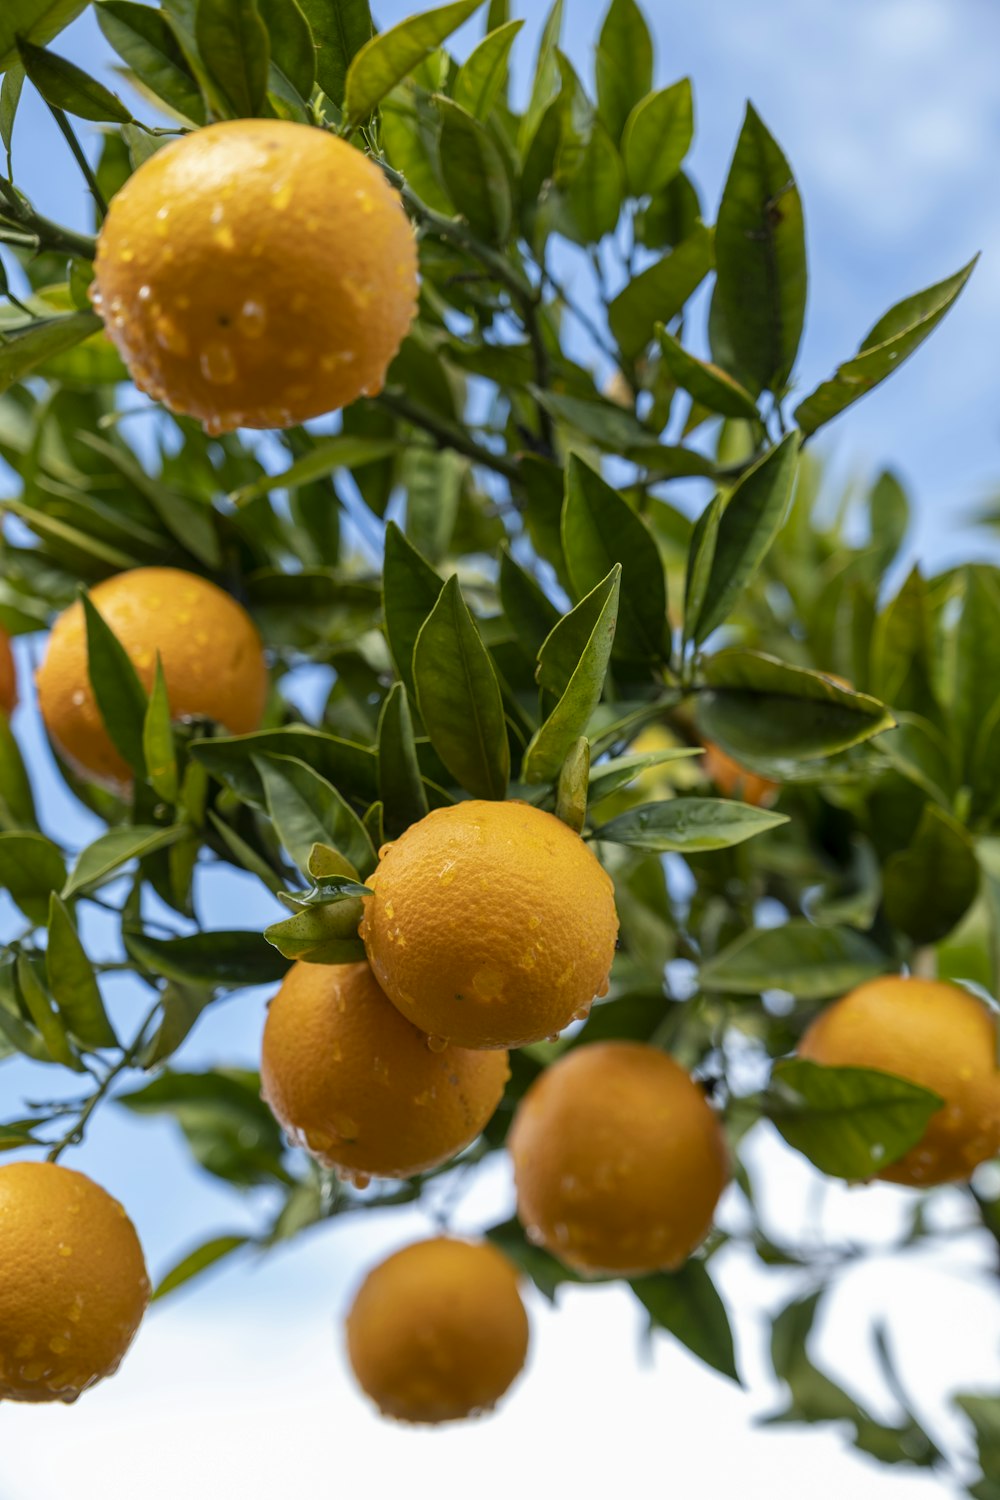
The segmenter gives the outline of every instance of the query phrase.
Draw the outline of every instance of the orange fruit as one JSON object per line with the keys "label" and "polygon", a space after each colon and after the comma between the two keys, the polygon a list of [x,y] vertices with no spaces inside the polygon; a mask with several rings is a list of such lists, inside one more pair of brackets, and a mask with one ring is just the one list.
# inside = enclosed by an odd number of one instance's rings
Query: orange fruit
{"label": "orange fruit", "polygon": [[262,1093],[289,1137],[323,1163],[357,1179],[371,1175],[409,1177],[447,1161],[477,1137],[497,1109],[509,1074],[507,1055],[449,1048],[446,1052],[432,1052],[425,1035],[409,1024],[383,995],[366,963],[327,966],[295,963],[268,1009],[262,1052]]}
{"label": "orange fruit", "polygon": [[0,1168],[0,1398],[24,1402],[73,1401],[93,1384],[116,1371],[137,1330],[149,1300],[150,1289],[139,1239],[122,1206],[87,1176],[55,1164],[21,1160]]}
{"label": "orange fruit", "polygon": [[1000,1151],[1000,1070],[997,1065],[997,1025],[995,1013],[975,995],[955,984],[911,977],[891,976],[868,981],[825,1009],[812,1023],[797,1047],[799,1056],[824,1065],[868,1068],[899,1076],[939,1094],[945,1103],[931,1118],[922,1139],[904,1155],[874,1174],[882,1180],[919,1187],[969,1179],[975,1167]]}
{"label": "orange fruit", "polygon": [[390,1256],[369,1273],[351,1306],[346,1325],[348,1356],[359,1385],[386,1416],[419,1424],[459,1420],[492,1409],[524,1366],[530,1331],[512,1264],[492,1245],[441,1237],[415,1243]]}
{"label": "orange fruit", "polygon": [[360,929],[376,979],[403,1016],[432,1037],[472,1048],[519,1046],[555,1034],[590,1007],[595,995],[606,993],[618,929],[612,882],[582,839],[557,818],[526,803],[469,800],[431,812],[382,849]]}
{"label": "orange fruit", "polygon": [[0,628],[0,708],[9,718],[18,702],[16,672],[10,638],[6,631]]}
{"label": "orange fruit", "polygon": [[507,1143],[514,1165],[518,1215],[529,1238],[583,1274],[633,1275],[678,1267],[705,1238],[727,1177],[727,1153],[721,1125],[701,1090],[673,1059],[650,1045],[608,1041],[574,1048],[548,1067],[528,1089],[516,1111]]}
{"label": "orange fruit", "polygon": [[324,130],[281,120],[243,119],[210,125],[165,146],[138,168],[115,197],[99,234],[92,299],[137,386],[175,411],[198,418],[211,434],[242,427],[286,428],[377,392],[417,310],[417,260],[414,237],[399,196],[368,157]]}
{"label": "orange fruit", "polygon": [[[260,637],[248,614],[231,596],[200,576],[169,568],[142,568],[121,573],[90,589],[91,601],[123,645],[147,691],[152,685],[159,651],[174,719],[204,716],[220,721],[234,735],[258,728],[267,702],[268,674]],[[130,784],[132,774],[108,736],[90,685],[85,618],[81,603],[75,602],[56,619],[36,681],[40,710],[48,732],[66,760],[85,776],[119,786]]]}
{"label": "orange fruit", "polygon": [[705,743],[705,753],[699,763],[706,777],[713,782],[723,797],[739,800],[754,806],[766,805],[773,800],[779,789],[778,784],[745,768],[713,742]]}

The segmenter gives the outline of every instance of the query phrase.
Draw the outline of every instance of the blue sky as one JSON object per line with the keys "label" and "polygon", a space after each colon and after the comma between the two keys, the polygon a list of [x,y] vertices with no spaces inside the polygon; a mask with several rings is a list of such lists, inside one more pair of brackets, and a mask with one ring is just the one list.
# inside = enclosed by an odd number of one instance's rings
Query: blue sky
{"label": "blue sky", "polygon": [[[485,1465],[479,1496],[501,1495],[516,1473],[509,1455],[575,1431],[591,1406],[608,1408],[606,1423],[562,1461],[578,1495],[598,1495],[623,1476],[611,1444],[663,1476],[628,1486],[635,1494],[686,1493],[721,1431],[733,1484],[758,1474],[773,1500],[800,1494],[803,1477],[813,1495],[919,1499],[932,1483],[875,1469],[846,1454],[832,1434],[767,1435],[751,1431],[751,1415],[774,1402],[766,1385],[743,1397],[663,1343],[651,1370],[636,1361],[637,1326],[626,1301],[613,1291],[573,1293],[555,1319],[534,1302],[536,1366],[506,1415],[467,1432],[433,1436],[377,1428],[346,1382],[332,1319],[376,1247],[390,1248],[427,1229],[419,1214],[394,1214],[315,1235],[254,1269],[231,1271],[152,1316],[120,1377],[71,1412],[0,1409],[1,1500],[92,1500],[159,1500],[184,1484],[191,1496],[268,1494],[273,1451],[299,1454],[287,1473],[333,1483],[359,1464],[375,1488],[404,1480],[411,1495],[429,1494],[437,1468],[426,1445],[443,1442],[446,1463]],[[917,511],[910,549],[931,567],[991,546],[959,524],[974,504],[1000,487],[996,330],[1000,308],[1000,205],[994,174],[1000,135],[1000,14],[981,0],[770,0],[673,0],[647,7],[657,39],[657,82],[693,76],[698,128],[692,168],[712,216],[747,97],[751,98],[792,161],[805,202],[812,279],[800,379],[806,391],[846,357],[890,303],[954,271],[980,249],[984,258],[959,306],[906,367],[832,429],[826,443],[842,473],[869,474],[890,463],[906,481]],[[989,1380],[989,1359],[950,1329],[976,1326],[992,1351],[1000,1331],[995,1304],[958,1279],[980,1263],[972,1249],[949,1266],[861,1276],[823,1337],[830,1356],[863,1382],[871,1373],[857,1347],[864,1318],[875,1304],[895,1311],[916,1381],[932,1411],[945,1369],[955,1383]],[[170,1127],[105,1109],[68,1163],[89,1171],[127,1202],[157,1274],[197,1238],[238,1226],[246,1218],[236,1195],[189,1169]],[[15,137],[17,175],[45,211],[82,226],[87,208],[75,169],[44,110],[27,94]],[[178,1060],[182,1066],[256,1062],[265,996],[247,991],[210,1012]],[[53,778],[30,702],[14,721],[51,826],[66,838],[86,838],[85,824]],[[205,924],[262,926],[273,914],[269,897],[236,879],[204,888]],[[882,1188],[864,1195],[835,1193],[831,1223],[878,1238],[899,1217],[901,1194]],[[806,1223],[813,1178],[804,1165],[764,1145],[785,1221]],[[470,1229],[506,1213],[510,1186],[498,1165],[474,1188],[459,1222]],[[585,75],[600,11],[590,0],[567,0],[566,48]],[[749,1309],[741,1318],[745,1358],[758,1370],[751,1308],[767,1294],[753,1271],[724,1270],[732,1295]],[[83,17],[56,47],[94,72],[106,66],[107,53],[91,18]],[[4,1064],[3,1102],[51,1087],[39,1070]],[[515,71],[526,69],[541,20],[534,7],[515,49]],[[142,1488],[125,1464],[153,1447],[162,1456]],[[120,985],[110,995],[120,1019],[138,1010],[134,992]],[[924,1340],[913,1342],[913,1302],[933,1310]],[[413,6],[395,0],[377,7],[382,26],[402,18]],[[28,649],[22,648],[22,699],[30,699]],[[179,1425],[193,1444],[173,1458]],[[270,1444],[246,1435],[270,1425]],[[463,47],[478,34],[478,20],[458,40]],[[104,1467],[109,1450],[121,1455],[111,1474]]]}

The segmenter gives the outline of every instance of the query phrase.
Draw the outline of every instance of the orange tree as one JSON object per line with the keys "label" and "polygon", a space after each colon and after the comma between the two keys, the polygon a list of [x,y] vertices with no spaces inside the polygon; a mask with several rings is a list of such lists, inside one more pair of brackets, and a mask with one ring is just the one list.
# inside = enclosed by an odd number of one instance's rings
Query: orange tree
{"label": "orange tree", "polygon": [[[0,621],[9,634],[40,633],[68,609],[49,646],[39,692],[59,774],[105,829],[85,848],[66,848],[35,797],[13,733],[0,717],[0,880],[26,919],[0,961],[0,1052],[73,1071],[84,1087],[76,1104],[12,1107],[0,1147],[57,1160],[104,1104],[174,1116],[200,1166],[260,1201],[258,1234],[209,1240],[165,1276],[161,1295],[226,1256],[260,1251],[329,1218],[418,1199],[430,1179],[503,1149],[513,1116],[522,1217],[483,1230],[547,1295],[596,1266],[622,1268],[649,1315],[715,1368],[736,1376],[732,1339],[710,1260],[724,1246],[798,1272],[806,1290],[776,1315],[771,1350],[791,1421],[847,1421],[860,1447],[884,1461],[949,1465],[909,1411],[886,1425],[815,1369],[805,1343],[839,1257],[774,1240],[761,1224],[742,1144],[768,1124],[832,1178],[906,1180],[917,1190],[900,1253],[934,1235],[920,1181],[958,1182],[966,1231],[1000,1239],[1000,1217],[971,1176],[1000,1136],[994,1059],[1000,887],[1000,578],[983,564],[886,584],[907,528],[907,498],[888,472],[862,498],[866,536],[823,508],[811,437],[909,357],[957,298],[972,266],[895,304],[816,391],[792,394],[808,283],[800,195],[784,152],[749,107],[714,215],[683,168],[694,130],[689,81],[654,88],[651,39],[633,0],[614,0],[601,27],[593,93],[561,51],[562,0],[547,19],[523,110],[511,104],[508,57],[521,24],[491,0],[482,37],[459,65],[446,42],[483,4],[459,0],[377,34],[365,0],[99,0],[93,8],[145,118],[50,44],[86,0],[15,0],[0,15],[3,307],[0,311],[0,452],[19,478],[6,499]],[[305,1153],[290,1150],[253,1074],[186,1070],[173,1059],[207,1007],[243,986],[275,984],[301,963],[274,1016],[267,1096]],[[96,208],[93,238],[42,216],[17,171],[17,103],[32,88],[52,110]],[[203,927],[194,893],[234,868],[261,882],[287,909],[263,932]],[[89,938],[94,903],[116,913],[119,968],[149,990],[145,1021],[121,1037],[111,1027]],[[395,1067],[426,1081],[366,1156],[367,1090],[350,1067],[386,1068],[381,1036]],[[980,1438],[980,1498],[998,1492],[996,1399],[960,1396]],[[329,695],[312,721],[285,690],[308,665],[328,668]],[[473,1397],[405,1388],[399,1410],[458,1410]],[[727,1156],[740,1211],[705,1235]],[[421,1360],[381,1328],[378,1355],[411,1376]],[[31,1222],[7,1178],[3,1244]],[[403,1137],[440,1082],[450,1114]],[[96,166],[79,147],[79,120],[101,127]],[[860,997],[812,1030],[820,1009],[863,986]],[[662,1222],[668,1186],[682,1222]],[[405,1180],[359,1187],[369,1170]]]}

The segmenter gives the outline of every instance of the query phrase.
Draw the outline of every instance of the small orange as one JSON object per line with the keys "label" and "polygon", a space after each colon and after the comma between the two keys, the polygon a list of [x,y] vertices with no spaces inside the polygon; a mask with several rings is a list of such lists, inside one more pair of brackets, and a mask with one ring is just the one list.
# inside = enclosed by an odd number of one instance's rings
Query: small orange
{"label": "small orange", "polygon": [[976,996],[958,985],[913,977],[891,976],[868,981],[825,1009],[812,1023],[799,1043],[798,1056],[824,1065],[863,1067],[899,1076],[939,1094],[945,1105],[932,1116],[920,1142],[874,1175],[889,1182],[918,1187],[968,1179],[977,1165],[1000,1151],[1000,1070],[997,1065],[997,1020],[994,1012]]}
{"label": "small orange", "polygon": [[635,1275],[678,1267],[708,1234],[717,1202],[727,1180],[727,1153],[721,1125],[701,1090],[672,1058],[649,1045],[608,1041],[574,1048],[548,1067],[530,1087],[518,1106],[507,1142],[514,1165],[518,1215],[529,1238],[583,1274]]}
{"label": "small orange", "polygon": [[463,1419],[492,1409],[524,1366],[530,1333],[514,1268],[491,1244],[437,1237],[413,1244],[395,1253],[371,1271],[360,1288],[346,1321],[348,1356],[359,1384],[385,1415],[402,1421],[434,1424]]}
{"label": "small orange", "polygon": [[[140,568],[119,574],[90,589],[91,601],[124,647],[147,691],[152,685],[159,651],[174,719],[204,716],[217,720],[236,735],[259,727],[268,694],[268,674],[260,637],[248,614],[231,596],[200,576],[169,568]],[[82,775],[120,787],[130,784],[132,774],[107,735],[89,680],[86,625],[82,605],[76,601],[55,621],[36,681],[40,708],[47,730],[62,754]]]}
{"label": "small orange", "polygon": [[706,777],[713,782],[723,797],[736,799],[755,806],[768,805],[780,790],[777,783],[748,770],[713,742],[709,741],[705,746],[705,753],[699,763]]}
{"label": "small orange", "polygon": [[381,850],[360,930],[378,983],[405,1017],[432,1037],[473,1048],[520,1046],[558,1032],[607,990],[618,930],[612,881],[582,839],[555,816],[520,801],[469,801],[433,811]]}
{"label": "small orange", "polygon": [[13,712],[18,700],[16,670],[9,634],[0,628],[0,709],[9,717]]}
{"label": "small orange", "polygon": [[509,1074],[507,1053],[466,1051],[456,1048],[434,1053],[424,1035],[406,1021],[378,988],[367,963],[327,966],[299,962],[290,970],[269,1008],[264,1034],[262,1060],[262,1093],[290,1138],[309,1149],[323,1164],[357,1180],[372,1175],[407,1178],[448,1160],[477,1137],[497,1109]]}
{"label": "small orange", "polygon": [[196,417],[211,434],[242,427],[283,429],[377,392],[417,310],[417,259],[413,233],[400,199],[377,166],[361,152],[323,129],[275,119],[241,119],[210,125],[169,144],[147,159],[115,196],[99,236],[92,299],[137,386],[175,411]]}
{"label": "small orange", "polygon": [[86,1175],[46,1162],[21,1161],[0,1167],[0,1399],[25,1402],[72,1401],[99,1380],[115,1373],[133,1338],[149,1301],[150,1289],[139,1239],[122,1206]]}

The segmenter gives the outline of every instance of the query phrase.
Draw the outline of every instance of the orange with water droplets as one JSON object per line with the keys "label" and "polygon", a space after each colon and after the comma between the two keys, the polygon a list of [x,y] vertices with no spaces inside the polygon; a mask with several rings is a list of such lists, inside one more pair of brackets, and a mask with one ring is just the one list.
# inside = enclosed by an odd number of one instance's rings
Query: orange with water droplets
{"label": "orange with water droplets", "polygon": [[[236,735],[258,728],[268,697],[268,673],[260,637],[249,615],[230,595],[200,576],[169,568],[140,568],[119,574],[91,588],[89,598],[126,651],[147,691],[152,687],[159,652],[174,719],[203,716],[216,720]],[[76,601],[56,619],[36,682],[40,710],[48,732],[65,759],[83,776],[120,788],[131,783],[131,771],[108,736],[89,680],[86,624],[82,604]]]}
{"label": "orange with water droplets", "polygon": [[432,1168],[451,1158],[478,1136],[497,1109],[509,1074],[507,1053],[468,1051],[452,1047],[443,1052],[432,1050],[427,1038],[401,1016],[380,990],[367,964],[315,965],[299,962],[292,967],[270,1006],[264,1032],[261,1073],[263,1095],[290,1138],[325,1164],[356,1181],[369,1176],[409,1177]]}
{"label": "orange with water droplets", "polygon": [[393,1254],[369,1273],[355,1299],[346,1323],[348,1356],[359,1385],[385,1415],[405,1422],[435,1424],[464,1419],[491,1410],[523,1368],[529,1343],[529,1328],[514,1268],[491,1244],[442,1237],[415,1243]]}
{"label": "orange with water droplets", "polygon": [[529,1238],[584,1275],[636,1275],[677,1268],[706,1237],[728,1174],[726,1145],[720,1123],[700,1088],[671,1057],[648,1045],[608,1041],[574,1048],[548,1067],[528,1089],[516,1111],[507,1142],[514,1166],[518,1215]]}
{"label": "orange with water droplets", "polygon": [[27,1402],[75,1401],[83,1391],[116,1371],[137,1330],[149,1301],[150,1289],[139,1239],[122,1206],[86,1175],[48,1162],[21,1161],[0,1167],[0,1400]]}
{"label": "orange with water droplets", "polygon": [[869,1068],[903,1078],[939,1094],[945,1105],[932,1115],[922,1139],[898,1160],[889,1163],[874,1175],[886,1181],[920,1188],[969,1178],[977,1165],[1000,1151],[1000,1070],[997,1065],[997,1016],[982,1000],[958,985],[914,977],[890,976],[866,982],[824,1010],[812,1023],[799,1043],[798,1056],[823,1065]]}
{"label": "orange with water droplets", "polygon": [[214,124],[166,145],[140,166],[115,197],[99,234],[92,298],[136,385],[174,411],[196,417],[211,434],[242,427],[286,428],[376,393],[416,313],[418,283],[415,238],[400,199],[377,166],[361,152],[323,129],[280,120],[242,119]]}
{"label": "orange with water droplets", "polygon": [[361,932],[376,979],[402,1015],[429,1035],[464,1047],[487,1048],[525,1045],[556,1034],[606,990],[618,931],[612,881],[582,839],[557,818],[524,802],[467,801],[430,812],[382,850],[378,868],[368,882],[375,894],[366,899]]}
{"label": "orange with water droplets", "polygon": [[0,709],[9,717],[13,712],[18,700],[16,673],[10,638],[6,631],[0,628]]}

